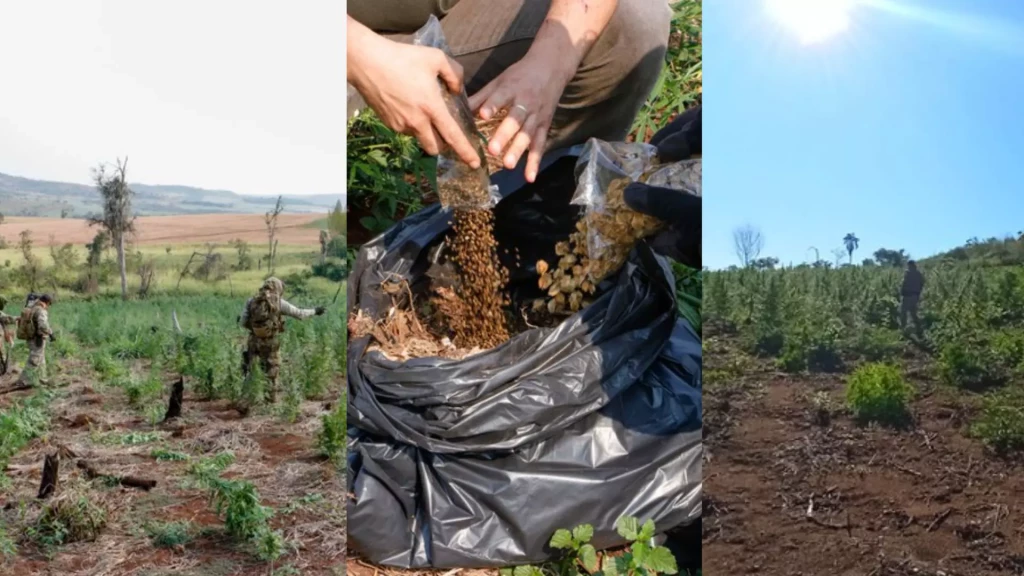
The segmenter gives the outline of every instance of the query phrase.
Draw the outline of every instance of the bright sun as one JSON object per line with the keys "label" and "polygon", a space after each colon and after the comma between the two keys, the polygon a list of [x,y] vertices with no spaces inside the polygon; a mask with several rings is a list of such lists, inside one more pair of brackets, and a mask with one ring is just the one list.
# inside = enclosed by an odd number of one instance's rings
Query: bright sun
{"label": "bright sun", "polygon": [[770,15],[797,35],[802,43],[809,44],[821,42],[843,32],[849,27],[851,10],[856,0],[766,0],[766,5]]}

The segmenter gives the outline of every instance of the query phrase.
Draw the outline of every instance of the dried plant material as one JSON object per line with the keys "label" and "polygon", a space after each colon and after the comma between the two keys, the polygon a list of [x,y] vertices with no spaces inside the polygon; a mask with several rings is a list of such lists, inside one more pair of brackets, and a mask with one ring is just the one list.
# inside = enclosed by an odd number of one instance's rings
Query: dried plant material
{"label": "dried plant material", "polygon": [[548,270],[548,266],[547,262],[543,260],[539,260],[536,265],[537,273],[543,276]]}
{"label": "dried plant material", "polygon": [[508,302],[505,292],[509,277],[508,271],[498,260],[497,243],[493,235],[494,216],[490,210],[458,210],[455,215],[453,228],[454,236],[448,241],[461,279],[459,293],[452,295],[462,301],[462,306],[456,306],[447,300],[439,303],[450,308],[445,311],[449,328],[454,335],[455,342],[461,347],[472,347],[491,348],[508,340],[509,334],[503,308]]}

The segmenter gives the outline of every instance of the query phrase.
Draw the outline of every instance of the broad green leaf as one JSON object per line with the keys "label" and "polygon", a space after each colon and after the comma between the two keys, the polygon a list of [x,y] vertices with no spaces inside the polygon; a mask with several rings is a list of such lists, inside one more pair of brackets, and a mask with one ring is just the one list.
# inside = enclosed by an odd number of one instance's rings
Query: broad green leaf
{"label": "broad green leaf", "polygon": [[507,567],[499,569],[499,576],[514,576],[514,569],[510,567]]}
{"label": "broad green leaf", "polygon": [[620,557],[612,557],[607,555],[603,557],[602,566],[604,576],[627,576],[626,563],[624,559]]}
{"label": "broad green leaf", "polygon": [[639,522],[637,518],[628,516],[624,516],[619,519],[616,526],[618,534],[628,541],[635,541],[639,534]]}
{"label": "broad green leaf", "polygon": [[373,160],[378,164],[385,167],[387,166],[387,158],[382,150],[376,149],[368,152],[367,157]]}
{"label": "broad green leaf", "polygon": [[572,536],[576,541],[577,543],[584,544],[590,542],[594,533],[594,529],[592,525],[588,524],[583,524],[573,529]]}
{"label": "broad green leaf", "polygon": [[599,571],[599,564],[596,550],[591,544],[584,544],[579,550],[579,558],[583,566],[588,572],[593,573]]}
{"label": "broad green leaf", "polygon": [[639,566],[644,566],[650,550],[649,544],[641,541],[636,541],[631,547],[634,565]]}
{"label": "broad green leaf", "polygon": [[657,573],[669,575],[675,575],[678,571],[676,560],[672,553],[668,548],[659,546],[651,549],[647,556],[645,564],[647,568]]}
{"label": "broad green leaf", "polygon": [[359,222],[365,229],[370,230],[374,230],[377,223],[376,219],[371,216],[366,216],[361,218],[360,218]]}
{"label": "broad green leaf", "polygon": [[552,548],[559,549],[569,549],[573,547],[573,535],[566,529],[560,529],[555,532],[550,541],[549,544]]}
{"label": "broad green leaf", "polygon": [[513,572],[513,576],[544,576],[542,571],[538,568],[530,565],[523,566],[516,566]]}
{"label": "broad green leaf", "polygon": [[643,525],[637,538],[638,541],[647,542],[653,538],[655,534],[655,524],[653,519],[648,519]]}

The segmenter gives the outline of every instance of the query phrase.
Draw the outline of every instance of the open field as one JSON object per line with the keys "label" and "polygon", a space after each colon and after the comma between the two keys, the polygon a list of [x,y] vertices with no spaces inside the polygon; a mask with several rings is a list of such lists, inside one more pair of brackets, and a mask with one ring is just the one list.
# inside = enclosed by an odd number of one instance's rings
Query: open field
{"label": "open field", "polygon": [[704,378],[705,491],[702,558],[709,573],[742,574],[994,576],[1024,574],[1024,307],[1024,269],[937,264],[924,269],[927,282],[921,309],[924,337],[900,333],[897,327],[899,269],[878,267],[715,272],[706,274]]}
{"label": "open field", "polygon": [[[262,379],[244,380],[240,373],[240,350],[246,336],[235,323],[246,296],[160,296],[128,304],[111,297],[57,302],[49,316],[60,338],[48,348],[49,385],[0,395],[0,552],[3,574],[43,573],[128,575],[339,574],[343,568],[345,546],[342,459],[345,405],[342,384],[345,362],[344,297],[323,316],[302,322],[290,320],[282,341],[281,387],[274,405],[262,403]],[[61,453],[59,492],[44,501],[37,498],[44,454]],[[329,303],[333,285],[295,284],[285,297],[304,308]],[[183,376],[185,387],[183,416],[163,423],[170,387]],[[151,491],[118,485],[116,476],[156,480]],[[14,346],[14,362],[21,367],[26,357],[24,342]],[[89,462],[101,475],[91,480],[79,464]],[[8,389],[16,375],[0,376],[0,391]],[[183,332],[171,330],[171,311],[176,312]]]}
{"label": "open field", "polygon": [[[265,243],[268,239],[263,215],[251,214],[201,214],[192,215],[141,217],[137,219],[137,233],[134,243],[141,245],[165,244],[170,245],[179,244],[224,243],[239,239],[256,244]],[[83,245],[92,241],[98,229],[89,226],[88,221],[79,219],[8,217],[0,227],[0,234],[13,244],[17,242],[19,234],[24,230],[30,230],[37,246],[48,246],[52,243]],[[323,218],[323,214],[280,214],[277,235],[281,244],[293,244],[318,246],[319,236],[318,228],[306,226]]]}

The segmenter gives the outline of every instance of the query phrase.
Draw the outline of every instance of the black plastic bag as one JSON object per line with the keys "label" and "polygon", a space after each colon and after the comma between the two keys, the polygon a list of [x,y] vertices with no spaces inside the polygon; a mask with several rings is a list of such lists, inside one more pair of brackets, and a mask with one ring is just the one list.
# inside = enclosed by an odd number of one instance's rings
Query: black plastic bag
{"label": "black plastic bag", "polygon": [[[409,568],[517,565],[542,562],[558,555],[546,545],[556,529],[587,523],[596,528],[593,542],[599,549],[623,544],[613,526],[623,514],[654,520],[660,531],[697,521],[701,512],[701,348],[698,336],[676,313],[671,270],[641,242],[616,279],[607,281],[595,303],[554,328],[530,329],[498,347],[459,361],[423,358],[398,363],[368,349],[369,337],[351,340],[348,357],[349,478],[348,541],[351,548],[372,563]],[[552,256],[554,243],[567,237],[580,210],[572,205],[574,156],[550,155],[537,183],[526,187],[515,172],[497,173],[493,179],[504,198],[495,209],[497,239],[503,247],[519,249],[523,263]],[[450,214],[435,205],[408,218],[361,248],[349,282],[349,312],[360,309],[375,320],[388,311],[392,298],[381,293],[380,282],[400,276],[413,284],[423,281],[434,250],[448,230]],[[537,295],[535,271],[511,268],[513,302],[525,302]]]}

